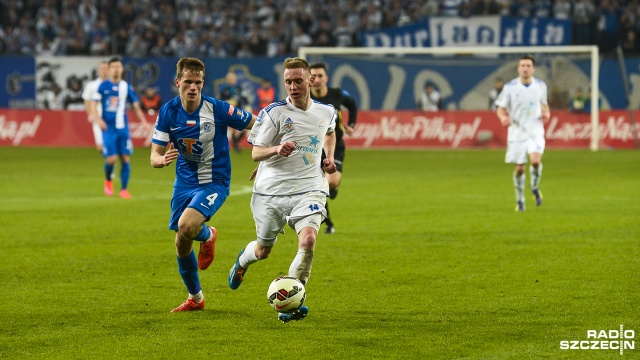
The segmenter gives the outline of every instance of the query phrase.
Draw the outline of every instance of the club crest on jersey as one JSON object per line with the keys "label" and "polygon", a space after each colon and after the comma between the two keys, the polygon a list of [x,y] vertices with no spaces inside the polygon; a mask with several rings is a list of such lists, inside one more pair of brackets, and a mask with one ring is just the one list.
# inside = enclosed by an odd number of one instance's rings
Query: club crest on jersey
{"label": "club crest on jersey", "polygon": [[207,133],[211,132],[211,124],[209,123],[205,123],[203,127],[204,132]]}
{"label": "club crest on jersey", "polygon": [[285,133],[289,134],[293,132],[294,131],[293,122],[294,121],[289,118],[287,118],[284,123],[283,129]]}

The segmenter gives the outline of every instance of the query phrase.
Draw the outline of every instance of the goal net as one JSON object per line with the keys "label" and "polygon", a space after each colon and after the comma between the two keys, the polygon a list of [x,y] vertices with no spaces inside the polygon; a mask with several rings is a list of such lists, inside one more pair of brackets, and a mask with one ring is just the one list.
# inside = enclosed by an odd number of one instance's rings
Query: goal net
{"label": "goal net", "polygon": [[505,82],[517,77],[517,60],[524,54],[533,54],[536,60],[536,71],[534,76],[547,82],[549,103],[552,109],[568,109],[571,99],[579,89],[590,99],[589,109],[592,127],[590,145],[593,151],[598,150],[599,96],[598,90],[599,58],[597,46],[552,46],[528,47],[436,47],[432,48],[398,47],[336,48],[304,47],[299,48],[299,56],[310,62],[326,62],[330,69],[329,86],[343,88],[354,94],[361,110],[416,110],[416,101],[423,92],[426,84],[433,84],[442,95],[444,110],[489,110],[489,95],[499,77]]}

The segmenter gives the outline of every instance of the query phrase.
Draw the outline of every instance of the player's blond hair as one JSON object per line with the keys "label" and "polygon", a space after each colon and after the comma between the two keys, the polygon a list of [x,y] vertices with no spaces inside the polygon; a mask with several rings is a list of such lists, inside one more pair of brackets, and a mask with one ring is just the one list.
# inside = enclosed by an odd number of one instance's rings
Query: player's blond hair
{"label": "player's blond hair", "polygon": [[305,59],[298,57],[291,57],[285,59],[283,65],[284,65],[284,69],[292,69],[301,68],[305,70],[310,72],[310,68],[308,63]]}
{"label": "player's blond hair", "polygon": [[185,70],[191,71],[190,72],[195,75],[199,75],[201,74],[204,79],[205,67],[203,62],[199,59],[192,57],[184,57],[179,60],[176,66],[176,78],[180,80]]}

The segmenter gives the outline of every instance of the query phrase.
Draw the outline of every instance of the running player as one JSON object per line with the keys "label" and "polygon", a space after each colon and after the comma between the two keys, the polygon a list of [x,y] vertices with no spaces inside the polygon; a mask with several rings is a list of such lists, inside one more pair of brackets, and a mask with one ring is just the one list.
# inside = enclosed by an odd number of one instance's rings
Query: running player
{"label": "running player", "polygon": [[[171,312],[191,311],[204,309],[205,304],[197,269],[206,270],[214,259],[217,230],[205,224],[218,210],[229,195],[230,187],[231,167],[227,134],[228,127],[240,130],[252,127],[255,116],[247,111],[201,93],[204,84],[205,66],[201,60],[194,58],[182,58],[177,62],[175,83],[180,95],[162,106],[159,112],[152,141],[150,162],[153,167],[160,168],[170,165],[176,159],[176,175],[171,203],[172,210],[168,229],[175,231],[175,242],[179,272],[189,294],[186,301]],[[193,240],[201,242],[197,261],[193,248]]]}
{"label": "running player", "polygon": [[542,205],[542,194],[539,188],[543,168],[541,159],[545,148],[545,133],[544,124],[550,120],[550,110],[547,99],[547,86],[544,81],[533,77],[535,70],[535,59],[528,54],[519,59],[517,70],[519,76],[505,85],[496,102],[497,110],[497,115],[504,127],[508,127],[507,148],[505,162],[515,164],[513,179],[516,197],[516,204],[515,211],[525,211],[525,202],[524,191],[526,179],[525,167],[529,155],[530,167],[530,184],[537,206]]}
{"label": "running player", "polygon": [[[229,273],[228,282],[231,289],[237,289],[241,284],[250,265],[269,256],[279,233],[283,233],[287,224],[296,231],[298,239],[298,250],[287,273],[306,284],[310,276],[317,234],[321,223],[326,214],[325,204],[329,189],[323,170],[330,174],[336,171],[334,160],[336,112],[333,106],[312,100],[310,96],[310,86],[313,82],[308,63],[302,58],[287,58],[284,62],[284,82],[288,96],[285,100],[273,103],[261,111],[249,137],[249,141],[253,144],[252,158],[259,163],[251,201],[251,208],[256,226],[257,239],[249,243],[240,253]],[[279,314],[278,319],[284,322],[303,319],[308,314],[308,308],[304,306],[292,314]],[[323,147],[327,157],[320,166]]]}

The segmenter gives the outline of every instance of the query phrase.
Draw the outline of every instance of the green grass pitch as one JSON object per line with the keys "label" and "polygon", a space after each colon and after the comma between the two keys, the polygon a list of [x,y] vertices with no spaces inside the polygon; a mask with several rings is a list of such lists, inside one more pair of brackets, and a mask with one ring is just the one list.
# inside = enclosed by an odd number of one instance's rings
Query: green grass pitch
{"label": "green grass pitch", "polygon": [[[306,291],[310,315],[303,321],[281,324],[267,302],[266,291],[272,279],[286,272],[297,248],[292,230],[281,236],[270,258],[252,266],[238,291],[228,289],[227,274],[238,253],[255,235],[249,204],[251,183],[247,180],[254,165],[247,150],[233,156],[232,194],[210,223],[219,229],[216,260],[208,270],[200,274],[207,305],[204,312],[170,314],[188,295],[177,271],[173,234],[167,228],[174,168],[154,169],[148,164],[149,149],[139,148],[133,156],[130,189],[133,199],[106,198],[102,192],[102,159],[93,149],[0,148],[0,358],[75,359],[188,359],[619,359],[640,357],[640,270],[638,253],[640,234],[640,151],[566,151],[547,149],[541,188],[546,198],[539,209],[529,197],[526,213],[515,213],[510,165],[503,164],[503,150],[413,151],[348,151],[340,196],[329,204],[338,231],[332,235],[319,234],[312,275]],[[560,350],[561,340],[587,340],[587,330],[619,329],[620,325],[635,331],[635,349],[620,354],[615,350]]]}

